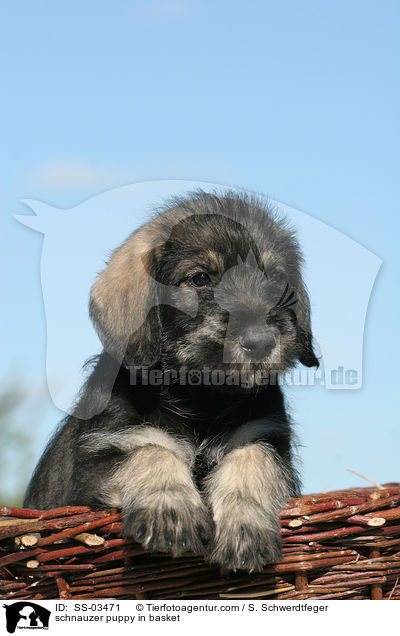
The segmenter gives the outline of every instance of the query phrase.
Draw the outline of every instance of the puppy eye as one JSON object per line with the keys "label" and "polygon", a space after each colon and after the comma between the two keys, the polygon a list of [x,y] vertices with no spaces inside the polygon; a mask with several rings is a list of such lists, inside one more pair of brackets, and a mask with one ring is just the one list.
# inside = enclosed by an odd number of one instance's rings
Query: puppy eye
{"label": "puppy eye", "polygon": [[203,273],[199,273],[192,276],[191,281],[196,287],[204,287],[210,284],[211,284],[211,280],[209,276],[207,274]]}

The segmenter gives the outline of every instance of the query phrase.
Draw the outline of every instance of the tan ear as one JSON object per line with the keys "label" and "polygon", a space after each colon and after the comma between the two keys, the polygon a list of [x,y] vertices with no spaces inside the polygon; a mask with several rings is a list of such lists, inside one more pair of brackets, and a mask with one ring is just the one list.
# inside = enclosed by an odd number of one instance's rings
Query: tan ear
{"label": "tan ear", "polygon": [[148,255],[154,246],[156,235],[154,223],[149,223],[132,234],[122,246],[115,250],[107,266],[99,275],[91,290],[90,299],[90,316],[106,351],[115,359],[126,364],[151,364],[157,360],[160,343],[160,337],[158,319],[157,285],[152,277],[148,260]]}
{"label": "tan ear", "polygon": [[157,361],[160,353],[161,329],[159,315],[159,302],[165,302],[193,316],[197,314],[197,294],[193,291],[166,287],[153,278],[151,269],[150,256],[156,248],[164,244],[168,240],[175,225],[196,212],[190,205],[181,207],[178,205],[167,210],[144,225],[131,235],[113,254],[107,266],[99,275],[91,290],[90,299],[90,316],[106,351],[117,361],[126,365],[134,365],[149,366]]}

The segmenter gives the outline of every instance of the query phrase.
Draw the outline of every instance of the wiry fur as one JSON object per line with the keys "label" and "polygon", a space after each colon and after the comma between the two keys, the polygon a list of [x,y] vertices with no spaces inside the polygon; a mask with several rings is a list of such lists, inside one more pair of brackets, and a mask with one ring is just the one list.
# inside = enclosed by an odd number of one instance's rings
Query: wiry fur
{"label": "wiry fur", "polygon": [[212,512],[215,525],[215,533],[210,553],[210,560],[234,569],[241,568],[259,570],[261,560],[265,562],[279,560],[281,543],[279,519],[277,513],[294,490],[294,478],[272,446],[262,443],[244,445],[228,453],[205,479],[206,493]]}
{"label": "wiry fur", "polygon": [[[198,193],[177,201],[130,236],[113,255],[91,290],[90,313],[104,346],[85,385],[73,414],[66,418],[43,454],[26,494],[25,506],[43,508],[77,504],[122,507],[124,520],[123,535],[138,540],[149,549],[170,552],[175,555],[185,551],[204,552],[209,560],[230,568],[259,570],[265,562],[280,558],[279,508],[299,489],[292,459],[293,437],[280,386],[273,384],[214,385],[201,379],[198,386],[165,381],[169,371],[183,367],[229,372],[261,370],[267,377],[290,368],[299,360],[307,366],[318,365],[312,346],[309,300],[301,278],[301,256],[295,237],[259,200],[234,193],[222,196]],[[147,366],[160,373],[162,383],[148,386],[139,370],[134,387],[131,382],[132,365]],[[207,275],[209,283],[199,288],[194,282],[199,272]]]}

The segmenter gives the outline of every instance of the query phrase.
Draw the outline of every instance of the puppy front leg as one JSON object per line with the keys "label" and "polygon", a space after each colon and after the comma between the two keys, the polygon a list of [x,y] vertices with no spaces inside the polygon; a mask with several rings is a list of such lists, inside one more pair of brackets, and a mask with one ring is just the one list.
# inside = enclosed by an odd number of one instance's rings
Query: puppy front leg
{"label": "puppy front leg", "polygon": [[137,450],[115,473],[112,479],[113,487],[118,486],[122,497],[122,506],[124,518],[123,527],[123,536],[136,539],[151,551],[169,552],[176,556],[183,552],[202,552],[209,533],[210,519],[193,481],[188,466],[169,449],[158,446],[146,446]]}
{"label": "puppy front leg", "polygon": [[253,443],[230,451],[205,479],[205,487],[208,500],[212,510],[215,527],[215,537],[209,553],[209,560],[230,569],[240,569],[252,571],[260,571],[265,563],[278,560],[281,555],[281,542],[279,512],[292,492],[293,477],[290,468],[284,465],[283,461],[275,450],[267,443]]}
{"label": "puppy front leg", "polygon": [[[183,552],[203,552],[212,524],[210,515],[203,503],[192,477],[191,470],[195,455],[194,449],[188,443],[178,439],[164,431],[150,427],[139,427],[131,432],[119,434],[121,438],[112,440],[107,435],[106,440],[126,452],[104,484],[102,498],[106,504],[123,508],[123,536],[135,539],[151,551],[169,552],[176,556]],[[98,438],[95,443],[99,446]]]}

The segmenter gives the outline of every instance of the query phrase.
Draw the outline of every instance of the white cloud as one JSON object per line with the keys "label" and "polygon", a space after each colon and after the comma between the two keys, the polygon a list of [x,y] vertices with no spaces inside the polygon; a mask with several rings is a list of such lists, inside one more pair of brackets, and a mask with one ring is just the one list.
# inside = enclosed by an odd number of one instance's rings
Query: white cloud
{"label": "white cloud", "polygon": [[56,187],[73,186],[80,187],[91,186],[110,186],[116,183],[130,181],[134,179],[134,175],[132,170],[117,168],[114,166],[75,159],[70,160],[66,159],[50,161],[40,164],[33,170],[29,176],[29,181],[33,184],[40,187],[48,187],[52,188]]}
{"label": "white cloud", "polygon": [[129,165],[110,164],[77,159],[55,159],[39,164],[31,170],[24,180],[25,184],[34,189],[73,189],[77,190],[86,189],[102,191],[122,185],[160,179],[193,179],[223,183],[234,186],[240,182],[240,178],[230,167],[211,160],[198,159],[161,162],[137,166],[133,164]]}
{"label": "white cloud", "polygon": [[189,0],[146,0],[135,4],[132,8],[132,15],[135,22],[147,23],[162,22],[180,19],[187,16],[192,11],[193,3]]}

